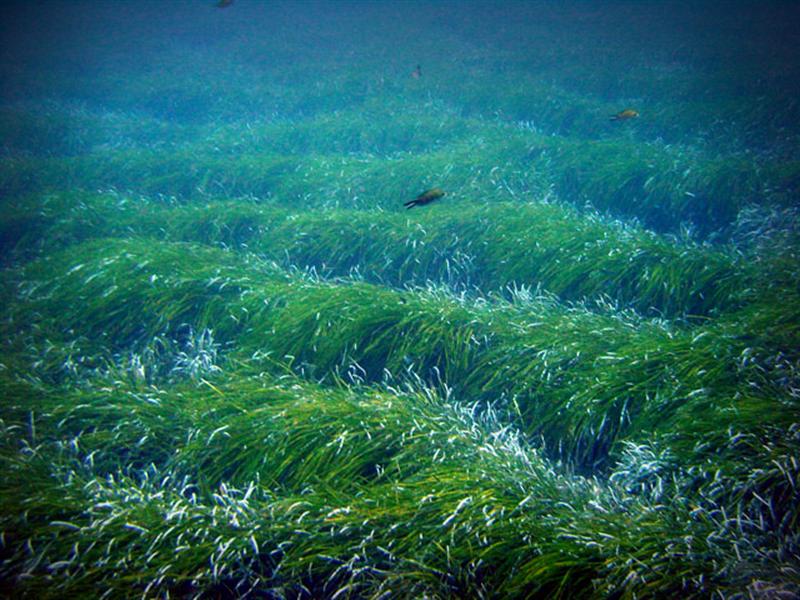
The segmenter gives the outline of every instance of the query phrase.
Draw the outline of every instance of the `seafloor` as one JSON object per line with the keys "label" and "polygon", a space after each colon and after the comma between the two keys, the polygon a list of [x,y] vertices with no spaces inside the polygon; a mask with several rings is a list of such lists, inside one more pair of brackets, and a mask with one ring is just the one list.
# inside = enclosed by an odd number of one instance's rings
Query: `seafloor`
{"label": "seafloor", "polygon": [[[236,2],[220,9],[211,2],[5,2],[0,19],[0,595],[17,598],[792,598],[800,592],[800,297],[798,245],[800,226],[800,7],[790,2],[471,2]],[[446,196],[407,211],[402,204],[435,186]],[[627,108],[639,117],[610,119]]]}

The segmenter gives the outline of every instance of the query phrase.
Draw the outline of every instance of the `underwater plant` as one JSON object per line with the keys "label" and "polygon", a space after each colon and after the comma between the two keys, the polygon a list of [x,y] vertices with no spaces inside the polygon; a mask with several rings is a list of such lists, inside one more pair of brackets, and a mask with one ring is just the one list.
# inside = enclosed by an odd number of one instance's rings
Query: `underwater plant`
{"label": "underwater plant", "polygon": [[0,596],[27,598],[328,598],[779,598],[799,596],[800,312],[798,222],[800,122],[797,8],[783,2],[713,4],[643,3],[450,3],[242,3],[190,3],[5,3],[0,9],[0,536]]}

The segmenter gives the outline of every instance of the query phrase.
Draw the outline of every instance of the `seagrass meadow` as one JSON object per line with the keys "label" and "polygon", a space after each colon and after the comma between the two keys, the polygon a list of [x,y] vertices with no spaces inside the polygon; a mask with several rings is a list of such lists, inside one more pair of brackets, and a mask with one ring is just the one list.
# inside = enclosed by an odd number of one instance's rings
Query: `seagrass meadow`
{"label": "seagrass meadow", "polygon": [[389,0],[141,0],[43,0],[0,4],[0,596],[11,598],[257,598],[282,599],[708,598],[736,600],[800,598],[800,6],[791,2]]}

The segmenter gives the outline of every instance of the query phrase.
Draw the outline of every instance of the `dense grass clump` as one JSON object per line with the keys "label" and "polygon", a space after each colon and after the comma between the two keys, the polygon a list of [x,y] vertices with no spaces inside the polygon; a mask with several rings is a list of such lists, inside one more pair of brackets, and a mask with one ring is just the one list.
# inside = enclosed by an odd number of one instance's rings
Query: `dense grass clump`
{"label": "dense grass clump", "polygon": [[[705,464],[709,443],[722,453],[733,430],[758,437],[793,425],[797,416],[793,390],[795,351],[792,334],[774,337],[747,330],[740,317],[686,330],[628,315],[602,314],[517,290],[512,304],[499,298],[472,300],[440,290],[392,291],[361,282],[325,282],[301,274],[287,275],[275,266],[250,258],[248,266],[234,253],[183,244],[97,240],[34,263],[25,269],[18,293],[26,309],[9,311],[5,316],[11,345],[52,382],[129,369],[131,381],[154,382],[153,362],[170,365],[160,376],[200,378],[219,369],[223,360],[281,374],[287,367],[303,377],[329,383],[343,380],[391,385],[420,378],[482,406],[492,406],[514,420],[530,439],[542,439],[548,454],[589,472],[606,472],[631,442],[645,442],[656,436],[688,473]],[[735,467],[733,477],[750,477]],[[763,459],[758,449],[752,464]]]}
{"label": "dense grass clump", "polygon": [[[391,592],[406,598],[422,593],[471,595],[481,588],[516,597],[534,592],[568,597],[615,593],[699,593],[708,585],[736,586],[752,569],[750,552],[737,559],[727,544],[740,545],[736,532],[720,528],[713,513],[676,501],[666,507],[635,499],[614,484],[563,476],[487,413],[477,420],[473,411],[448,404],[428,390],[394,392],[322,390],[314,386],[240,379],[197,388],[142,394],[118,384],[93,397],[81,396],[81,405],[65,403],[41,387],[24,408],[15,403],[30,392],[16,383],[9,407],[4,467],[13,477],[3,481],[4,525],[13,541],[27,539],[28,551],[8,554],[4,571],[23,565],[28,575],[18,583],[29,594],[82,593],[99,584],[117,594],[136,589],[149,593],[179,593],[223,590],[241,595],[261,582],[289,594],[333,596],[342,590],[364,594]],[[136,471],[116,440],[139,437],[138,453],[157,447],[171,452]],[[58,511],[22,515],[21,505],[31,501]],[[735,563],[745,566],[734,578],[728,569]],[[128,406],[113,420],[108,410]],[[33,445],[37,452],[16,451]],[[130,575],[119,579],[120,567]]]}
{"label": "dense grass clump", "polygon": [[[148,145],[115,138],[74,155],[42,156],[19,153],[0,164],[0,189],[6,195],[52,191],[71,186],[91,190],[114,187],[142,194],[179,198],[183,200],[249,196],[274,199],[279,204],[308,208],[400,209],[403,200],[437,184],[458,197],[486,202],[541,197],[553,189],[563,200],[578,207],[588,206],[617,218],[636,219],[656,231],[668,233],[689,227],[697,237],[727,239],[740,212],[752,205],[780,208],[794,205],[799,172],[797,160],[775,165],[769,157],[753,159],[749,154],[723,157],[679,146],[636,142],[624,138],[590,139],[558,138],[496,120],[459,122],[449,108],[436,104],[416,107],[423,122],[404,123],[389,108],[362,123],[363,116],[338,115],[336,119],[308,123],[283,120],[197,132],[201,141],[183,142],[172,138]],[[373,122],[396,121],[397,130],[375,129]]]}
{"label": "dense grass clump", "polygon": [[[136,233],[161,239],[179,239],[252,252],[286,265],[310,268],[325,276],[355,276],[397,288],[439,283],[455,289],[495,292],[511,287],[540,287],[565,301],[602,300],[646,314],[670,317],[695,317],[718,313],[750,303],[759,295],[756,286],[768,286],[754,269],[730,248],[723,251],[685,241],[679,244],[639,228],[605,220],[594,214],[581,215],[559,204],[504,203],[488,206],[475,199],[444,200],[445,205],[421,212],[400,215],[379,211],[330,210],[323,213],[293,213],[281,208],[251,203],[216,202],[205,206],[174,206],[112,193],[101,195],[49,196],[42,200],[31,199],[23,214],[39,213],[23,223],[18,217],[9,233],[9,255],[23,257],[36,247],[55,248],[91,237]],[[450,203],[460,208],[456,214],[446,208]]]}

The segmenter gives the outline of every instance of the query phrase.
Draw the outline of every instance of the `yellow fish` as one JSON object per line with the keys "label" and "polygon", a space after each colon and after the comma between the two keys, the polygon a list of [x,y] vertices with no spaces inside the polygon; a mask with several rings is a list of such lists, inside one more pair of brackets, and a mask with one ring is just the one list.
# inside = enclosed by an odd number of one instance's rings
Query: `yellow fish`
{"label": "yellow fish", "polygon": [[610,121],[618,121],[627,120],[639,117],[639,112],[633,109],[628,108],[610,117]]}
{"label": "yellow fish", "polygon": [[439,188],[432,188],[422,193],[412,200],[405,202],[404,206],[409,209],[415,206],[428,204],[443,197],[446,193]]}

